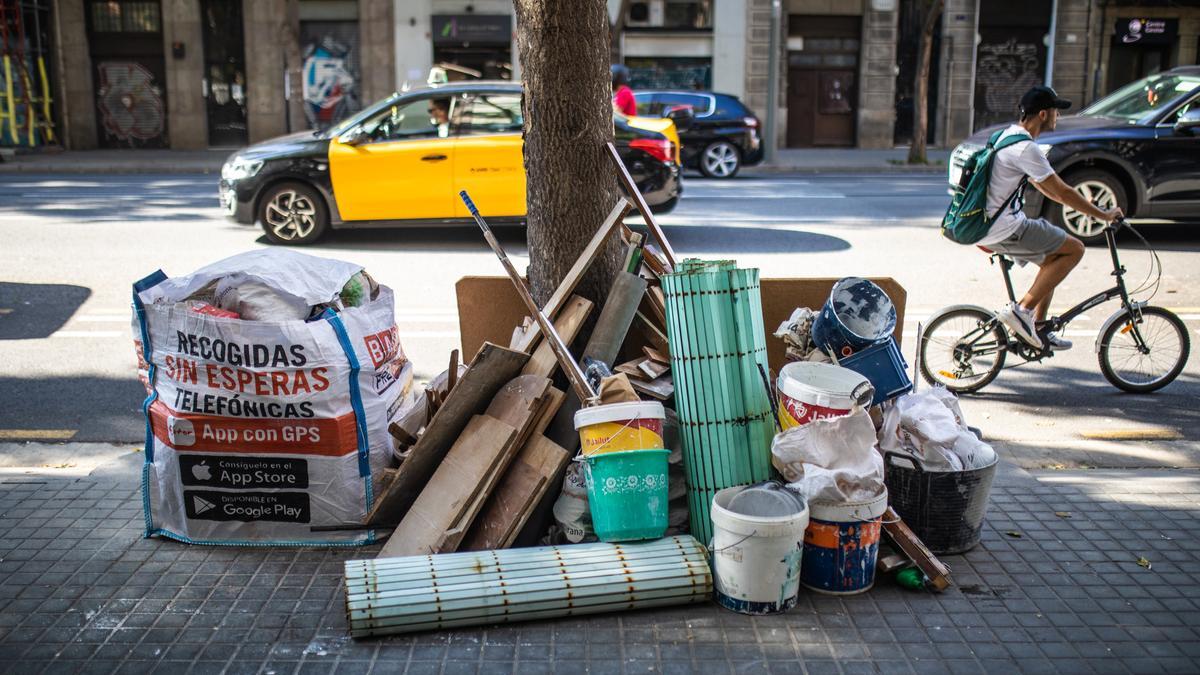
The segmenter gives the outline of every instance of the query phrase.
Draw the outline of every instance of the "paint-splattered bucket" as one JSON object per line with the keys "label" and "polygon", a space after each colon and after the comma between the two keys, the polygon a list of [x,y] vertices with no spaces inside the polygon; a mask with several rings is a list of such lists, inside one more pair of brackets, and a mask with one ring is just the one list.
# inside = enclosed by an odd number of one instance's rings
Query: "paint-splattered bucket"
{"label": "paint-splattered bucket", "polygon": [[855,404],[864,407],[869,405],[874,395],[874,389],[866,377],[851,370],[830,364],[814,362],[794,362],[784,366],[780,372],[777,383],[778,401],[778,415],[781,429],[785,430],[807,424],[813,420],[840,417],[848,414]]}
{"label": "paint-splattered bucket", "polygon": [[582,408],[574,414],[574,423],[580,437],[582,453],[587,456],[605,453],[649,449],[659,449],[665,447],[663,438],[664,406],[656,401],[615,403]]}
{"label": "paint-splattered bucket", "polygon": [[798,591],[804,532],[809,520],[809,510],[799,495],[781,490],[768,490],[744,506],[738,497],[761,487],[736,486],[718,491],[712,502],[714,587],[717,601],[725,608],[745,614],[766,614],[786,611],[795,605]]}
{"label": "paint-splattered bucket", "polygon": [[668,467],[669,449],[645,449],[606,453],[584,457],[585,478],[588,491],[588,502],[594,530],[600,540],[606,542],[631,541],[660,538],[664,535],[668,525],[669,496]]}
{"label": "paint-splattered bucket", "polygon": [[879,546],[882,517],[887,508],[887,493],[886,488],[877,498],[862,502],[811,502],[809,523],[805,533],[800,581],[807,588],[821,592],[836,594],[853,594],[865,592],[873,586]]}
{"label": "paint-splattered bucket", "polygon": [[813,343],[824,352],[838,358],[843,358],[874,344],[893,332],[897,321],[897,313],[894,305],[887,295],[879,286],[868,280],[856,277],[847,277],[838,281],[833,287],[829,297],[814,320],[812,331]]}

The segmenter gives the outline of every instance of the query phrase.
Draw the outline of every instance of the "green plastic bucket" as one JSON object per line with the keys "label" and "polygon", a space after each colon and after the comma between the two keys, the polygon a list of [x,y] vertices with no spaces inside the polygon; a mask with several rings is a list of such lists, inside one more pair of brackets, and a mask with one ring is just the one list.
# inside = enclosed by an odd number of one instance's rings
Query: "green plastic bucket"
{"label": "green plastic bucket", "polygon": [[584,457],[586,482],[593,528],[600,540],[605,542],[628,541],[662,538],[668,526],[668,463],[669,449],[643,449],[600,454]]}

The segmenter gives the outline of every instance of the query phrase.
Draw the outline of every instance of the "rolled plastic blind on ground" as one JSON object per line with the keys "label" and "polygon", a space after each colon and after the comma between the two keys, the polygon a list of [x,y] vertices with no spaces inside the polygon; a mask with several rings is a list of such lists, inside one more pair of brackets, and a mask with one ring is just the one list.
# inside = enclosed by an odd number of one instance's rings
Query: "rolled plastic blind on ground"
{"label": "rolled plastic blind on ground", "polygon": [[581,615],[706,601],[712,594],[712,573],[703,546],[687,535],[634,544],[588,544],[349,561],[345,565],[347,615],[353,637],[396,634],[435,629]]}
{"label": "rolled plastic blind on ground", "polygon": [[763,375],[768,370],[758,269],[737,269],[732,261],[709,262],[687,259],[663,279],[676,407],[680,422],[689,495],[691,533],[704,542],[712,537],[710,510],[714,493],[725,488],[769,479],[770,475],[770,447],[775,428]]}

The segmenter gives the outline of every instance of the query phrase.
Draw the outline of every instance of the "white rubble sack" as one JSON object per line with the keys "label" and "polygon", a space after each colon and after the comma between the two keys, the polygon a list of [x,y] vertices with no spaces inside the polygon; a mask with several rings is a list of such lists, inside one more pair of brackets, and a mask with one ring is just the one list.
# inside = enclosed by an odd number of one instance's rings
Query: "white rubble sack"
{"label": "white rubble sack", "polygon": [[798,491],[810,501],[841,502],[868,501],[878,496],[884,488],[884,466],[881,455],[875,450],[875,429],[867,412],[859,407],[846,416],[816,420],[805,425],[793,428],[776,435],[772,445],[772,462],[788,482],[788,487]]}
{"label": "white rubble sack", "polygon": [[926,471],[959,471],[983,468],[996,462],[996,454],[993,448],[979,439],[967,426],[956,396],[943,387],[934,387],[904,395],[885,405],[883,424],[879,433],[879,448],[881,453],[894,452],[906,454],[918,460]]}
{"label": "white rubble sack", "polygon": [[142,404],[147,426],[142,486],[147,536],[164,536],[190,543],[245,545],[360,545],[375,541],[373,529],[324,529],[364,523],[395,447],[387,427],[413,407],[412,367],[399,343],[392,290],[382,286],[376,298],[338,312],[331,310],[313,320],[255,321],[199,313],[185,300],[197,290],[234,275],[308,304],[327,303],[361,266],[275,249],[234,256],[191,275],[170,279],[159,271],[134,284],[133,329],[140,377],[149,395]]}

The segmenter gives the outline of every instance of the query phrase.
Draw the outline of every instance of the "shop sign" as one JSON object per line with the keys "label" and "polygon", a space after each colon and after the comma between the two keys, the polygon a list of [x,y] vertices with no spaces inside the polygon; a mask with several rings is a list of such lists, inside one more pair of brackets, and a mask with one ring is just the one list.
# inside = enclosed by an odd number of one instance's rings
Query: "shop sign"
{"label": "shop sign", "polygon": [[435,44],[462,43],[510,43],[512,33],[512,17],[508,15],[457,14],[459,15],[432,15],[432,39]]}
{"label": "shop sign", "polygon": [[1175,41],[1178,31],[1178,19],[1130,18],[1117,19],[1115,35],[1124,44],[1171,44]]}

